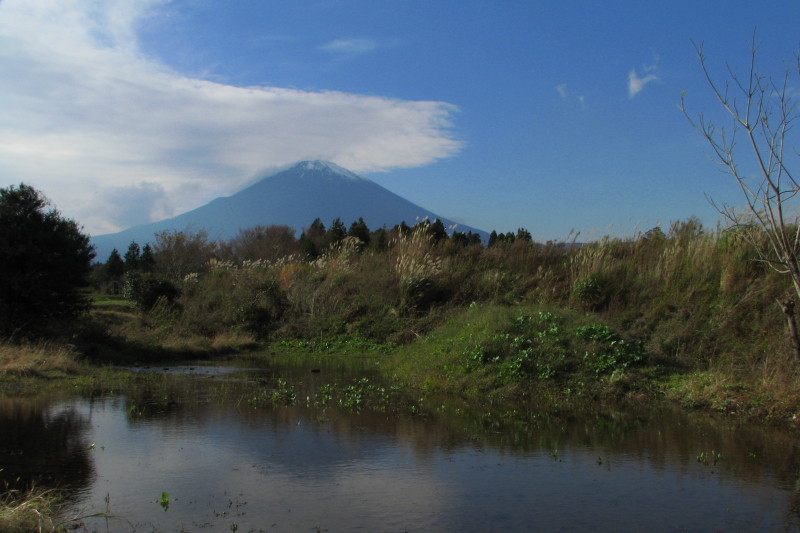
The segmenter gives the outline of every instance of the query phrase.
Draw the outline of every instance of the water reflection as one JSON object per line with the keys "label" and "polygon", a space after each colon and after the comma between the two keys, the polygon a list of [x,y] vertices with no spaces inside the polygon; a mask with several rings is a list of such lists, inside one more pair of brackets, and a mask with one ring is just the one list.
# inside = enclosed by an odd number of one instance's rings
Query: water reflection
{"label": "water reflection", "polygon": [[[72,482],[85,506],[103,509],[108,494],[114,511],[138,524],[138,531],[230,531],[235,522],[237,531],[489,531],[798,531],[800,500],[797,495],[798,449],[794,437],[777,431],[735,428],[729,421],[663,409],[659,412],[604,409],[583,413],[544,411],[532,405],[484,406],[446,398],[415,398],[410,404],[392,396],[389,403],[356,412],[336,407],[336,401],[320,401],[319,386],[334,383],[339,390],[363,376],[375,384],[374,366],[365,361],[354,371],[338,362],[304,361],[280,364],[273,360],[268,371],[254,367],[220,377],[176,380],[101,398],[78,399],[67,403],[0,404],[0,450],[28,450],[27,442],[54,441],[39,449],[40,461],[17,460],[16,471],[41,472],[60,465],[81,465],[82,482]],[[297,404],[286,406],[263,400],[273,391],[278,378],[292,381]],[[167,512],[157,503],[163,491],[172,499]],[[322,368],[321,374],[311,374],[308,368]],[[104,531],[105,523],[88,525]]]}
{"label": "water reflection", "polygon": [[66,404],[51,405],[49,401],[37,400],[3,399],[0,403],[0,481],[22,491],[33,483],[55,486],[75,491],[88,485],[93,475],[88,439],[90,428],[90,418],[73,406]]}

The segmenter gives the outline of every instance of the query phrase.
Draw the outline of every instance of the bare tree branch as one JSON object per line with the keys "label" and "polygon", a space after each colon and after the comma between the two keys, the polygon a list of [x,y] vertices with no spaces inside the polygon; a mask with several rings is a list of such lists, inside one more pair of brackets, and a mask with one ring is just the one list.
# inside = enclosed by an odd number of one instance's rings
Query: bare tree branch
{"label": "bare tree branch", "polygon": [[[778,80],[760,73],[757,68],[757,56],[761,43],[757,43],[755,30],[752,39],[748,44],[750,60],[747,76],[742,78],[726,63],[729,78],[722,86],[717,84],[712,77],[702,45],[692,41],[703,73],[713,93],[731,120],[731,131],[717,125],[702,113],[693,118],[686,109],[685,92],[681,97],[680,108],[691,124],[708,142],[711,150],[707,155],[721,170],[734,178],[742,193],[745,205],[740,211],[708,199],[721,215],[730,222],[732,227],[741,229],[740,235],[756,250],[759,260],[778,272],[789,276],[797,296],[800,297],[800,228],[797,207],[793,202],[800,191],[800,184],[795,177],[796,159],[787,157],[789,153],[799,157],[797,148],[789,146],[794,123],[800,117],[797,101],[793,99],[791,82],[794,75],[800,75],[800,50],[794,57],[794,62],[785,62],[783,76]],[[794,319],[794,303],[786,301],[780,304],[788,318],[796,357],[800,358],[800,341]],[[737,138],[740,134],[745,136],[750,149],[738,149]],[[751,161],[743,168],[738,162],[749,157]],[[753,167],[757,170],[755,177],[747,170]]]}

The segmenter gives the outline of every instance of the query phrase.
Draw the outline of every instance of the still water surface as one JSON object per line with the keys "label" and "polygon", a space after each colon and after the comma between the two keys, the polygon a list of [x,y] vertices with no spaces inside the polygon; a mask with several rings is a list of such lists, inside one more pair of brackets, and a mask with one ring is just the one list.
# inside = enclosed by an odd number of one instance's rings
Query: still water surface
{"label": "still water surface", "polygon": [[[155,379],[153,384],[132,391],[66,399],[0,400],[0,478],[36,478],[69,489],[75,508],[86,514],[106,510],[127,520],[111,520],[110,531],[264,532],[343,531],[383,532],[604,531],[614,532],[729,531],[800,531],[800,499],[797,481],[800,458],[795,437],[775,430],[735,428],[729,421],[673,411],[641,412],[605,408],[583,413],[554,412],[534,405],[475,405],[452,399],[408,398],[380,383],[371,361],[343,362],[310,359],[287,361],[253,359],[246,368],[187,366],[157,371],[186,377]],[[106,531],[106,521],[87,519],[84,526],[87,531]],[[165,491],[169,496],[168,504],[158,502]]]}

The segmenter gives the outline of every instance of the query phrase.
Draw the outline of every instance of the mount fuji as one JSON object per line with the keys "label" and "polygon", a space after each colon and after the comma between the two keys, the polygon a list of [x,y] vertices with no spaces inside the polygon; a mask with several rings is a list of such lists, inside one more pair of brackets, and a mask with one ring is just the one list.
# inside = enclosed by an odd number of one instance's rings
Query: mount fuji
{"label": "mount fuji", "polygon": [[[456,224],[405,199],[370,180],[330,162],[315,160],[301,162],[289,168],[266,177],[249,187],[231,196],[218,198],[203,206],[169,219],[133,227],[117,233],[95,236],[90,239],[96,247],[98,261],[104,261],[115,247],[122,254],[134,240],[141,246],[154,242],[154,233],[166,230],[205,229],[213,239],[226,239],[236,236],[240,230],[260,225],[282,224],[290,226],[298,232],[318,218],[327,226],[337,217],[347,226],[361,217],[372,231],[385,225],[388,229],[404,221],[410,226],[426,217],[432,220],[438,218],[448,227]],[[459,224],[458,231],[478,233],[484,241],[488,239],[487,232]]]}

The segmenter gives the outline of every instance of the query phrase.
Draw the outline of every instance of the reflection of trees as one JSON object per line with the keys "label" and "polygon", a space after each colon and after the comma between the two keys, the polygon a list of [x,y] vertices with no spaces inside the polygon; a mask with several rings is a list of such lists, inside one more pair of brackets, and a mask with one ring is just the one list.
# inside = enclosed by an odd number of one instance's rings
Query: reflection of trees
{"label": "reflection of trees", "polygon": [[90,427],[89,420],[73,407],[53,411],[48,405],[20,399],[0,399],[0,479],[16,489],[23,489],[33,482],[39,485],[66,489],[73,491],[87,486],[93,473],[93,468],[87,447],[86,435]]}
{"label": "reflection of trees", "polygon": [[[294,386],[298,398],[296,406],[275,406],[269,399],[273,387],[270,380],[192,379],[146,379],[147,386],[130,387],[124,395],[111,400],[113,409],[126,411],[131,426],[144,421],[156,431],[183,439],[194,433],[213,434],[213,446],[227,439],[261,464],[282,463],[296,473],[311,472],[317,477],[335,474],[342,463],[369,459],[384,453],[388,443],[405,448],[420,466],[441,460],[441,456],[473,449],[508,455],[548,455],[557,449],[560,458],[579,457],[593,461],[600,455],[605,465],[615,461],[637,462],[652,469],[688,473],[714,469],[727,471],[724,483],[777,484],[793,496],[787,501],[787,528],[796,528],[800,518],[800,498],[794,490],[795,474],[800,463],[796,441],[791,435],[765,427],[735,428],[732,418],[716,418],[663,408],[658,411],[602,407],[584,412],[546,411],[532,404],[474,404],[454,398],[427,397],[421,404],[418,394],[407,401],[381,406],[387,411],[366,409],[356,414],[335,408],[335,400],[314,406],[315,386],[337,381],[340,389],[354,378],[324,375],[310,375],[306,364],[298,370]],[[25,402],[0,401],[0,469],[0,481],[21,476],[22,480],[49,474],[60,486],[80,488],[87,484],[92,471],[86,439],[89,423],[75,408],[54,412],[46,406]],[[719,465],[698,465],[697,454],[714,450],[724,455]],[[311,407],[304,405],[308,395]]]}
{"label": "reflection of trees", "polygon": [[[261,383],[237,381],[197,380],[182,385],[183,389],[158,388],[129,395],[125,407],[140,409],[129,420],[159,421],[164,429],[225,425],[232,439],[247,439],[258,433],[261,440],[267,435],[284,440],[298,423],[302,423],[302,431],[327,435],[334,447],[352,459],[371,452],[376,437],[389,438],[412,451],[421,463],[434,459],[437,453],[456,453],[466,446],[509,454],[550,453],[557,449],[562,457],[575,452],[601,455],[605,460],[621,458],[638,460],[657,470],[669,469],[684,472],[696,467],[698,453],[715,451],[724,455],[719,467],[736,474],[734,478],[753,483],[765,482],[765,476],[770,476],[783,486],[794,482],[800,459],[793,438],[779,431],[763,427],[733,427],[736,420],[688,413],[667,407],[637,410],[607,406],[585,411],[544,410],[529,404],[480,405],[453,398],[427,398],[414,416],[410,414],[408,402],[387,407],[388,412],[366,409],[354,414],[334,408],[335,400],[327,406],[309,407],[304,406],[306,396],[314,400],[314,387],[336,380],[340,388],[353,380],[352,376],[309,377],[306,363],[298,367],[293,384],[298,397],[296,406],[288,407],[275,406],[267,400],[252,404],[247,401],[272,388]],[[299,459],[314,462],[338,461],[334,454],[320,452],[312,459]]]}

